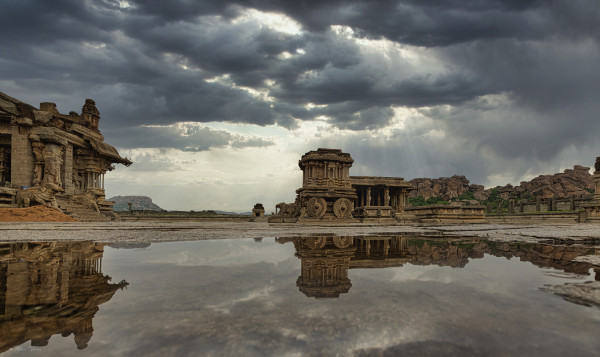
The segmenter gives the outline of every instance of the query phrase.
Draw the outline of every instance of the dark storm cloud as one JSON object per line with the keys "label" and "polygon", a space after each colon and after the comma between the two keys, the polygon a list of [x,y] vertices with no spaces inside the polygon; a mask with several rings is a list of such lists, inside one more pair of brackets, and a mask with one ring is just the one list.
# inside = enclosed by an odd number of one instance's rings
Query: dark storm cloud
{"label": "dark storm cloud", "polygon": [[167,5],[159,1],[136,1],[136,13],[152,16],[163,21],[173,21],[209,14],[217,14],[231,16],[242,8],[248,7],[266,11],[280,12],[286,14],[302,24],[307,30],[320,32],[325,31],[333,24],[350,26],[364,31],[366,35],[377,37],[382,36],[394,41],[427,46],[435,46],[486,38],[510,37],[526,33],[532,36],[543,35],[543,23],[536,23],[536,10],[543,9],[547,2],[537,1],[506,1],[498,0],[452,1],[448,2],[411,0],[407,1],[349,1],[345,0],[331,1],[295,1],[273,0],[260,1],[246,0],[224,2],[220,1],[203,1],[201,5],[190,5],[187,0],[171,2]]}
{"label": "dark storm cloud", "polygon": [[274,145],[273,142],[263,138],[255,137],[244,137],[222,130],[217,130],[206,127],[201,127],[186,125],[182,125],[178,127],[135,127],[117,131],[110,134],[114,139],[114,144],[122,148],[173,148],[185,151],[204,151],[214,148],[222,148],[228,146],[235,148],[254,147],[265,147]]}
{"label": "dark storm cloud", "polygon": [[[600,26],[598,20],[600,6],[596,0],[568,1],[505,1],[495,0],[443,1],[285,1],[281,0],[197,1],[80,1],[70,0],[40,1],[3,1],[0,17],[0,31],[7,34],[0,43],[0,77],[4,92],[31,96],[19,99],[33,103],[55,99],[63,111],[78,110],[86,97],[96,98],[109,140],[121,140],[117,130],[139,132],[144,124],[168,125],[178,122],[231,122],[281,126],[293,129],[299,121],[327,117],[334,126],[354,130],[381,128],[390,123],[394,106],[420,108],[455,136],[479,149],[490,149],[505,157],[522,154],[548,161],[571,143],[588,143],[599,129],[597,95],[600,91]],[[367,52],[355,39],[387,39],[401,46],[416,46],[422,57],[417,64],[400,55],[386,59],[384,50]],[[261,19],[248,17],[248,9],[284,14],[301,25],[301,33],[286,33],[265,25]],[[510,108],[477,109],[478,98],[506,93]],[[348,26],[354,30],[351,37],[334,32],[330,25]],[[429,110],[439,105],[452,105],[455,112]],[[438,68],[428,68],[425,59],[439,58]],[[176,140],[156,139],[177,147],[188,147]],[[201,150],[211,145],[196,144]]]}

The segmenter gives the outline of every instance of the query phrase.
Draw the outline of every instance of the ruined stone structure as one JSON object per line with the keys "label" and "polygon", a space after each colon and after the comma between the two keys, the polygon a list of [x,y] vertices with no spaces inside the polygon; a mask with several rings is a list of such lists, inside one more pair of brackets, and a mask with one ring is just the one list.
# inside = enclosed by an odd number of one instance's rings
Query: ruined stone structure
{"label": "ruined stone structure", "polygon": [[263,205],[260,203],[256,203],[253,208],[250,220],[252,222],[266,222],[268,221],[264,214],[265,212]]}
{"label": "ruined stone structure", "polygon": [[277,204],[275,215],[269,218],[269,222],[361,222],[368,221],[384,223],[391,223],[396,222],[395,217],[396,213],[402,213],[407,203],[408,192],[414,188],[401,178],[362,176],[350,177],[350,169],[354,161],[348,153],[344,153],[338,149],[326,149],[320,148],[315,151],[311,151],[303,155],[299,162],[299,166],[303,173],[303,186],[296,191],[297,195],[294,203],[287,204],[282,202]]}
{"label": "ruined stone structure", "polygon": [[583,208],[585,215],[585,220],[588,222],[596,222],[600,223],[600,157],[596,157],[595,168],[593,177],[594,183],[595,192],[593,196],[592,200],[580,206]]}
{"label": "ruined stone structure", "polygon": [[111,278],[101,272],[104,244],[87,242],[50,242],[4,243],[0,244],[0,337],[0,353],[31,340],[31,346],[45,346],[53,335],[61,334],[64,338],[72,334],[77,349],[86,349],[94,331],[92,321],[100,305],[110,300],[117,290],[127,286],[128,282],[110,283]]}
{"label": "ruined stone structure", "polygon": [[[100,115],[93,100],[87,98],[80,114],[73,112],[66,114],[59,113],[54,103],[41,103],[39,109],[8,96],[0,92],[0,205],[11,207],[16,204],[17,191],[33,187],[37,190],[52,184],[56,189],[56,198],[58,206],[66,213],[82,220],[100,220],[114,218],[111,201],[105,201],[104,176],[106,172],[114,169],[113,163],[130,165],[131,161],[120,156],[115,148],[105,143],[99,128]],[[52,198],[44,198],[45,202],[52,202]],[[33,201],[41,203],[38,199]]]}
{"label": "ruined stone structure", "polygon": [[350,182],[349,171],[354,161],[348,154],[336,149],[319,149],[315,151],[311,151],[303,155],[298,165],[303,172],[303,186],[296,191],[297,195],[296,202],[300,207],[299,221],[346,220],[351,219],[354,206],[354,202],[357,197],[356,193]]}
{"label": "ruined stone structure", "polygon": [[264,217],[264,213],[265,211],[263,205],[260,203],[256,203],[258,204],[255,204],[252,210],[252,216],[261,218]]}
{"label": "ruined stone structure", "polygon": [[415,217],[411,220],[421,223],[483,223],[486,219],[484,206],[476,205],[461,206],[455,205],[428,205],[430,206],[414,207],[405,208],[405,212],[410,215]]}
{"label": "ruined stone structure", "polygon": [[355,202],[355,209],[354,214],[356,218],[362,222],[374,221],[381,222],[395,222],[395,215],[403,213],[407,203],[407,199],[409,192],[414,189],[409,183],[398,177],[382,177],[360,176],[350,176],[352,186],[356,191],[358,196]]}

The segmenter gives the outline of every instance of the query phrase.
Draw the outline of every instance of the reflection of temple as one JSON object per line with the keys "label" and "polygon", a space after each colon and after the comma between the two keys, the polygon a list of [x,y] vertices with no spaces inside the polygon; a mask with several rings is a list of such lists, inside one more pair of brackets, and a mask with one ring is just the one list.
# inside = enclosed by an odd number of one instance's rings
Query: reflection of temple
{"label": "reflection of temple", "polygon": [[86,347],[93,333],[92,320],[102,303],[109,301],[117,290],[126,286],[126,282],[110,285],[111,278],[101,273],[103,244],[88,242],[34,242],[30,243],[0,243],[0,353],[31,340],[31,346],[46,346],[52,335],[61,334],[64,338],[72,334],[78,350]]}
{"label": "reflection of temple", "polygon": [[482,239],[448,239],[394,236],[367,236],[361,237],[311,236],[290,239],[278,238],[277,242],[284,243],[293,241],[296,251],[296,256],[301,259],[301,274],[297,280],[297,286],[306,296],[320,298],[337,297],[341,294],[347,293],[352,285],[348,277],[348,269],[400,267],[407,263],[415,265],[435,265],[462,268],[472,259],[484,258],[484,254],[508,258],[517,257],[522,261],[528,261],[539,267],[554,268],[581,275],[588,275],[591,268],[595,268],[595,279],[600,281],[600,269],[589,263],[573,261],[576,257],[586,255],[598,255],[596,249],[583,246],[564,246],[511,242],[492,242]]}
{"label": "reflection of temple", "polygon": [[306,296],[319,298],[338,297],[343,293],[347,293],[352,285],[347,277],[347,273],[351,258],[354,254],[356,250],[352,243],[352,237],[310,237],[306,238],[293,240],[297,251],[296,256],[301,259],[302,271],[300,276],[297,280],[297,286]]}

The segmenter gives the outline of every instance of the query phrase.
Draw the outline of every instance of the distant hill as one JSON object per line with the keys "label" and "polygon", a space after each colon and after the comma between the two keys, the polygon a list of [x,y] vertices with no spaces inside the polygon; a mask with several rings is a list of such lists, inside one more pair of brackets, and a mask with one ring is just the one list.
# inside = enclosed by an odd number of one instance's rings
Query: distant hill
{"label": "distant hill", "polygon": [[572,195],[579,197],[588,195],[594,192],[593,176],[589,173],[590,168],[578,165],[574,165],[573,169],[568,169],[563,172],[550,175],[541,175],[529,181],[522,181],[519,186],[508,185],[485,189],[483,185],[470,184],[469,180],[464,176],[441,177],[436,179],[428,178],[419,178],[408,181],[417,189],[409,194],[409,199],[413,205],[417,205],[421,201],[428,203],[435,203],[439,201],[465,201],[494,202],[499,199],[506,200],[510,198],[518,200],[532,200],[537,197],[544,198],[556,197],[561,198],[566,198]]}
{"label": "distant hill", "polygon": [[159,211],[164,210],[153,202],[151,198],[146,196],[115,196],[108,199],[110,201],[114,201],[115,203],[113,207],[115,211],[129,211],[128,203],[132,203],[132,210],[152,210]]}

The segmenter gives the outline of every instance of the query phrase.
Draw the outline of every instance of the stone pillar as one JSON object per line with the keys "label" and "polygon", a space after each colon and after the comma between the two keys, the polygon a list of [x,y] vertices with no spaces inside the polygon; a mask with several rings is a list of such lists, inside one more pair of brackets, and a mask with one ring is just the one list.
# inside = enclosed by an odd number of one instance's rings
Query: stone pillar
{"label": "stone pillar", "polygon": [[73,182],[75,178],[73,170],[73,146],[69,144],[65,147],[64,162],[64,185],[65,193],[70,195],[74,194],[74,186]]}
{"label": "stone pillar", "polygon": [[600,200],[600,172],[596,172],[593,176],[593,178],[595,186],[595,193],[593,197],[594,200]]}
{"label": "stone pillar", "polygon": [[18,125],[12,125],[11,130],[11,176],[10,180],[12,184],[29,187],[32,186],[32,182],[35,166],[35,160],[29,138],[29,128],[23,127],[20,128]]}
{"label": "stone pillar", "polygon": [[487,213],[490,214],[491,214],[493,210],[492,205],[491,203],[488,203],[486,209]]}
{"label": "stone pillar", "polygon": [[390,204],[390,200],[389,187],[386,186],[384,189],[384,206],[389,206]]}
{"label": "stone pillar", "polygon": [[522,213],[524,212],[524,203],[525,202],[521,201],[519,203],[519,212]]}
{"label": "stone pillar", "polygon": [[10,172],[10,168],[8,167],[10,155],[10,151],[9,148],[1,147],[0,148],[0,182],[6,181],[10,181],[9,172]]}
{"label": "stone pillar", "polygon": [[551,211],[556,211],[557,209],[557,201],[556,197],[552,197],[550,201]]}
{"label": "stone pillar", "polygon": [[369,185],[367,188],[366,201],[365,207],[366,206],[370,206],[371,204],[370,205],[371,197],[371,188]]}
{"label": "stone pillar", "polygon": [[497,210],[497,214],[502,214],[503,207],[503,203],[501,199],[498,203]]}
{"label": "stone pillar", "polygon": [[538,197],[536,197],[536,212],[540,212],[541,210],[541,199],[538,195]]}
{"label": "stone pillar", "polygon": [[570,210],[573,211],[575,210],[575,196],[573,193],[570,198]]}
{"label": "stone pillar", "polygon": [[510,199],[509,202],[509,213],[514,214],[515,212],[515,201],[514,199]]}

